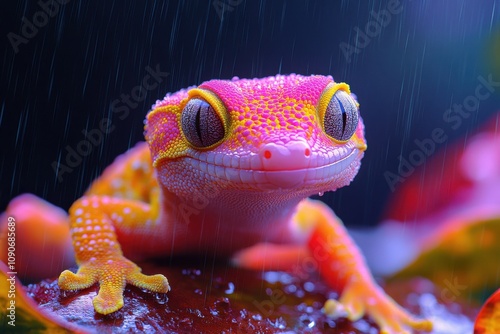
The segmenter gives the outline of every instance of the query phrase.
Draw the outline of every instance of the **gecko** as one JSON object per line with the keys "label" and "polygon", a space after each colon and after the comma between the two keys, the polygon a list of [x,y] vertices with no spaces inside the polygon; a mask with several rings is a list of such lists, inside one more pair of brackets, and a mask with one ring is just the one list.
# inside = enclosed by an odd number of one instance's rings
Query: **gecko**
{"label": "gecko", "polygon": [[332,191],[349,184],[359,170],[361,160],[367,147],[357,99],[346,83],[335,82],[331,76],[290,74],[251,79],[211,80],[166,96],[155,103],[147,115],[144,128],[146,141],[138,144],[117,158],[76,202],[69,209],[70,232],[78,269],[76,273],[66,270],[59,275],[58,283],[61,290],[80,290],[99,283],[99,291],[93,302],[95,312],[106,315],[118,311],[124,304],[123,293],[126,285],[130,284],[157,293],[167,293],[172,288],[164,275],[145,275],[135,263],[141,259],[177,254],[202,254],[208,250],[215,250],[218,256],[230,259],[232,264],[249,269],[288,270],[299,261],[308,257],[315,261],[323,279],[331,288],[340,292],[339,300],[327,299],[323,310],[330,317],[346,317],[354,322],[366,314],[375,321],[383,333],[409,333],[415,330],[432,330],[431,321],[414,316],[400,306],[375,282],[360,251],[349,236],[342,222],[325,203],[310,199],[310,195]]}

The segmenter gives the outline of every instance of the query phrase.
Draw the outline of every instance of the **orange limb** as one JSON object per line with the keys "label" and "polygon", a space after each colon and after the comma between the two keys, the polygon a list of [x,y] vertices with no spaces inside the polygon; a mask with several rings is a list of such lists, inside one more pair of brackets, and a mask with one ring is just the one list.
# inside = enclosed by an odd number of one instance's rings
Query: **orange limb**
{"label": "orange limb", "polygon": [[303,245],[280,245],[269,243],[261,243],[254,246],[244,249],[233,255],[231,260],[233,264],[239,267],[256,270],[281,270],[286,271],[291,269],[309,255],[309,250]]}
{"label": "orange limb", "polygon": [[[68,221],[68,217],[65,211],[31,194],[22,194],[13,199],[9,204],[6,210],[0,217],[0,248],[6,251],[9,231],[7,224],[9,216],[14,219],[15,250],[16,260],[15,268],[17,276],[27,281],[36,281],[57,275],[65,268],[74,265],[74,257],[72,251]],[[7,264],[8,252],[0,251],[0,260]]]}
{"label": "orange limb", "polygon": [[432,323],[428,320],[417,319],[399,305],[392,299],[375,283],[359,250],[351,239],[342,223],[324,203],[307,199],[300,203],[295,219],[299,226],[305,228],[313,228],[308,244],[312,256],[317,262],[321,275],[331,287],[341,291],[341,296],[339,300],[328,300],[325,304],[324,309],[326,314],[333,317],[345,316],[352,321],[357,320],[366,314],[372,318],[379,326],[382,333],[410,333],[409,330],[421,330],[428,331],[432,330]]}
{"label": "orange limb", "polygon": [[135,238],[136,243],[139,238],[154,238],[154,234],[158,234],[157,213],[152,210],[150,205],[142,202],[105,196],[86,196],[74,203],[70,210],[71,233],[79,271],[75,274],[67,270],[60,274],[58,283],[61,289],[68,290],[84,289],[96,283],[100,285],[99,293],[93,300],[94,307],[97,312],[103,314],[108,314],[116,311],[123,306],[123,292],[127,283],[156,292],[165,293],[170,290],[168,280],[162,275],[148,276],[141,274],[141,269],[131,261],[124,257],[116,236],[120,233],[125,241],[129,238]]}

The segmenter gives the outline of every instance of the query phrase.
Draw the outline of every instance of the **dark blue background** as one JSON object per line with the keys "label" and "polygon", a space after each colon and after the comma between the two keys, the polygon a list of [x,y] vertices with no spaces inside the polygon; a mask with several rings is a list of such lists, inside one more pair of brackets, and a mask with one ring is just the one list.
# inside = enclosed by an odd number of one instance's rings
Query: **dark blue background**
{"label": "dark blue background", "polygon": [[[434,128],[443,127],[450,139],[440,147],[445,148],[456,137],[467,135],[499,108],[500,96],[498,92],[481,104],[479,110],[455,131],[443,122],[443,113],[454,103],[462,103],[464,98],[474,93],[479,74],[485,77],[491,74],[500,82],[500,3],[490,0],[469,0],[401,1],[402,10],[348,62],[340,48],[342,42],[355,46],[356,27],[362,30],[373,19],[369,13],[387,9],[389,1],[246,1],[232,0],[212,1],[121,1],[86,1],[74,0],[60,6],[60,11],[25,44],[21,44],[16,55],[6,34],[21,32],[23,15],[30,21],[40,8],[36,1],[5,1],[0,5],[1,17],[0,149],[2,153],[0,164],[0,211],[4,209],[11,198],[23,192],[34,193],[66,209],[117,155],[142,139],[143,119],[152,104],[166,93],[214,78],[259,77],[280,73],[331,74],[338,81],[347,81],[360,100],[369,147],[359,174],[351,186],[323,197],[349,225],[369,225],[377,222],[391,192],[384,178],[384,171],[398,172],[398,155],[407,156],[415,147],[412,141],[429,137]],[[100,120],[109,116],[111,103],[140,83],[146,74],[145,67],[158,65],[170,75],[157,88],[147,93],[146,99],[123,120],[113,117],[115,128],[72,173],[64,175],[64,182],[58,182],[51,164],[65,156],[66,145],[74,147],[83,139],[82,130],[97,128]],[[223,7],[223,19],[218,15],[217,3],[235,4]]]}

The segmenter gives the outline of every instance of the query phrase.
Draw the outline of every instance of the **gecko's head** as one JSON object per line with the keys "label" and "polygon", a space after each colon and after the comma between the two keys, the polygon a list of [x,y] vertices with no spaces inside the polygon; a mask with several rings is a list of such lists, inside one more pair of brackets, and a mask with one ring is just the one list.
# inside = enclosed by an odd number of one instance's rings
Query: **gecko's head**
{"label": "gecko's head", "polygon": [[221,189],[276,194],[284,193],[303,197],[316,193],[333,190],[348,184],[357,173],[366,145],[364,137],[364,126],[359,115],[358,104],[345,83],[334,83],[333,78],[324,76],[278,75],[274,77],[256,79],[211,80],[199,86],[180,91],[157,102],[147,117],[146,135],[152,154],[153,163],[158,173],[160,183],[169,191],[179,196],[192,196],[193,190],[210,189],[215,192]]}

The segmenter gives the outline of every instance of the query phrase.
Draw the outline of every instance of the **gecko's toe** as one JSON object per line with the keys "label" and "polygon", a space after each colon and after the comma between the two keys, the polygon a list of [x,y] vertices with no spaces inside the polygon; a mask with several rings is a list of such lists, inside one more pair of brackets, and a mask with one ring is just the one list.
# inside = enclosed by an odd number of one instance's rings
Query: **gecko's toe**
{"label": "gecko's toe", "polygon": [[167,279],[164,275],[159,274],[153,275],[145,275],[139,272],[137,272],[132,274],[127,277],[127,283],[131,284],[140,288],[146,289],[153,292],[162,293],[166,293],[171,290],[169,283]]}
{"label": "gecko's toe", "polygon": [[424,319],[418,319],[397,304],[397,303],[384,293],[382,289],[371,282],[359,280],[351,282],[351,284],[345,288],[339,301],[329,299],[324,306],[324,311],[326,315],[334,318],[345,317],[352,321],[355,321],[366,315],[370,316],[377,324],[380,328],[380,333],[393,334],[410,333],[410,330],[427,331],[432,331],[432,322]]}
{"label": "gecko's toe", "polygon": [[93,300],[93,305],[96,312],[105,315],[112,313],[122,308],[124,304],[122,290],[118,289],[109,289],[101,286],[98,294]]}
{"label": "gecko's toe", "polygon": [[58,284],[61,290],[78,290],[87,288],[91,286],[97,282],[97,278],[95,274],[84,267],[81,267],[76,274],[68,270],[63,271],[60,275],[58,280]]}

